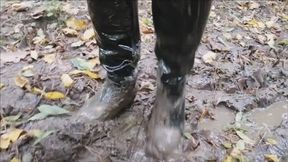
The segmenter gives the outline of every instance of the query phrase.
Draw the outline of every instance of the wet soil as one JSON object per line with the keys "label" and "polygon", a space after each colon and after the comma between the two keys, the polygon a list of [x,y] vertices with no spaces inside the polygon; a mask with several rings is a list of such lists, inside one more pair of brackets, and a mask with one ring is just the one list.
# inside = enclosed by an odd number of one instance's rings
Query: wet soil
{"label": "wet soil", "polygon": [[[153,31],[150,1],[139,1],[139,16],[142,43],[141,50],[141,59],[139,63],[139,77],[137,82],[138,92],[132,107],[114,120],[105,122],[83,123],[72,122],[71,116],[63,115],[51,117],[36,121],[26,121],[37,112],[37,107],[42,104],[58,105],[74,113],[78,111],[85,102],[98,91],[103,83],[103,79],[96,80],[86,76],[73,76],[74,84],[71,88],[65,88],[60,79],[62,74],[75,70],[69,59],[77,57],[87,60],[98,57],[97,44],[92,40],[79,47],[71,47],[71,44],[78,41],[79,37],[66,37],[60,30],[65,27],[65,21],[70,17],[82,18],[88,22],[87,28],[92,26],[88,15],[85,1],[52,1],[63,6],[70,5],[69,9],[56,10],[53,16],[35,19],[35,10],[43,7],[47,9],[50,4],[44,1],[23,1],[27,6],[23,11],[15,9],[16,1],[6,1],[1,1],[1,44],[0,48],[1,56],[0,72],[1,82],[5,86],[0,89],[1,101],[0,108],[1,118],[13,115],[21,114],[20,118],[22,122],[15,125],[5,126],[1,125],[1,136],[12,126],[27,131],[37,129],[44,131],[55,130],[52,134],[41,140],[39,144],[33,146],[34,138],[21,138],[7,149],[0,152],[0,161],[6,162],[16,157],[26,162],[49,161],[53,162],[74,161],[85,162],[157,161],[145,156],[144,152],[145,138],[145,129],[155,98],[156,76],[157,61],[154,54],[155,37]],[[243,161],[269,161],[268,155],[274,155],[281,161],[288,161],[288,46],[280,42],[288,39],[288,20],[287,8],[284,7],[286,2],[278,1],[223,1],[219,0],[214,2],[205,32],[196,55],[194,67],[188,77],[186,88],[186,116],[185,131],[183,139],[183,154],[175,161],[222,161],[230,157],[237,158]],[[15,77],[20,74],[22,69],[28,65],[33,65],[34,76],[28,78],[32,87],[38,87],[47,91],[59,91],[67,95],[65,99],[53,101],[45,99],[42,95],[32,93],[28,90],[15,85]],[[46,45],[32,44],[33,39],[41,27],[49,41]],[[244,139],[237,135],[237,131],[245,132],[246,136],[253,140],[253,144],[246,141],[244,148],[239,146],[239,141]],[[202,56],[210,52],[215,52],[217,57],[207,65]],[[50,64],[42,60],[44,56],[56,52],[56,59]],[[36,50],[39,54],[39,59],[33,59],[28,53],[32,50]],[[96,65],[93,70],[100,74],[101,79],[105,75],[100,66]],[[10,59],[7,53],[13,51],[20,51],[17,57]]]}

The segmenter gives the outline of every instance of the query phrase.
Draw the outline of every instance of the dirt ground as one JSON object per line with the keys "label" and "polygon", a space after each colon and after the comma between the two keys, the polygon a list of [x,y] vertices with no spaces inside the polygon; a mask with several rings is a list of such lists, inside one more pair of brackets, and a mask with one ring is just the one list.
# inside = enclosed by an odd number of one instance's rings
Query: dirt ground
{"label": "dirt ground", "polygon": [[[1,5],[1,35],[0,44],[1,60],[0,69],[1,121],[0,162],[13,162],[62,162],[66,161],[93,162],[154,161],[150,158],[145,156],[144,150],[145,140],[145,127],[155,98],[156,60],[153,49],[155,41],[151,11],[151,1],[139,0],[139,18],[142,42],[141,57],[139,64],[139,78],[137,82],[138,92],[133,106],[113,121],[89,123],[76,123],[71,121],[71,116],[92,96],[98,91],[105,78],[105,72],[101,69],[98,59],[98,49],[91,29],[92,25],[88,15],[86,1],[14,1],[2,0]],[[273,162],[288,161],[288,12],[287,1],[236,1],[214,0],[207,26],[196,56],[194,67],[189,75],[186,87],[186,121],[183,142],[183,155],[174,161],[224,161],[228,162],[265,161]]]}

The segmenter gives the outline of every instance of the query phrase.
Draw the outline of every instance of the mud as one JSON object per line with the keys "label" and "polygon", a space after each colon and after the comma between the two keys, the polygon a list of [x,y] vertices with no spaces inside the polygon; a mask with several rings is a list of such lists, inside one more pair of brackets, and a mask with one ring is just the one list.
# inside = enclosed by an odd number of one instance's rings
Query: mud
{"label": "mud", "polygon": [[[61,5],[71,4],[72,8],[79,10],[77,14],[71,11],[63,12],[57,17],[35,19],[31,16],[39,6],[48,6],[44,1],[22,1],[28,3],[27,11],[15,12],[11,6],[15,1],[4,0],[1,4],[1,54],[18,49],[24,52],[35,48],[39,53],[39,57],[36,61],[29,55],[17,62],[5,62],[1,60],[0,71],[1,82],[6,86],[0,90],[1,100],[0,108],[1,118],[12,115],[21,114],[21,123],[15,126],[28,132],[33,129],[40,129],[44,131],[55,130],[52,134],[42,140],[37,145],[33,145],[34,138],[21,138],[7,149],[0,152],[0,161],[6,162],[14,157],[32,159],[24,162],[49,161],[53,162],[74,161],[88,162],[97,161],[105,162],[144,161],[150,162],[154,160],[145,156],[145,129],[148,122],[148,118],[154,103],[156,90],[156,59],[154,55],[154,48],[155,38],[153,31],[151,12],[151,1],[139,1],[139,9],[142,45],[141,46],[141,59],[139,63],[139,76],[137,82],[138,91],[132,107],[116,119],[107,122],[81,123],[72,122],[71,116],[78,111],[88,98],[92,96],[100,90],[103,80],[95,80],[85,76],[74,76],[75,84],[69,89],[64,87],[60,80],[61,75],[75,69],[70,62],[70,58],[79,57],[84,59],[97,58],[97,45],[91,42],[76,48],[71,48],[70,44],[80,39],[66,37],[60,32],[68,17],[78,17],[88,21],[88,27],[92,25],[89,18],[85,1],[60,1]],[[288,82],[288,47],[277,43],[288,38],[288,32],[287,8],[283,8],[285,2],[279,1],[256,1],[261,5],[251,10],[244,1],[214,1],[206,29],[197,53],[194,67],[187,78],[186,90],[185,131],[182,143],[183,155],[174,161],[222,161],[228,156],[232,156],[231,153],[240,139],[234,130],[243,130],[248,137],[255,141],[254,145],[245,144],[245,149],[240,151],[244,161],[267,161],[266,155],[276,155],[279,161],[288,161],[288,123],[287,116]],[[15,85],[14,80],[23,67],[29,65],[34,65],[35,75],[28,78],[32,86],[44,88],[48,91],[56,90],[65,93],[66,99],[53,101],[45,99]],[[35,107],[44,104],[57,105],[72,111],[71,115],[56,116],[37,121],[26,120],[38,111]],[[34,45],[32,41],[39,28],[43,29],[50,42],[44,46]],[[209,51],[216,52],[217,58],[210,64],[203,63],[202,57]],[[262,27],[248,20],[255,19],[264,23],[270,21],[272,17],[278,18],[272,27]],[[51,64],[45,63],[42,59],[45,55],[57,52],[55,61]],[[103,71],[98,64],[94,70],[103,76]],[[271,39],[269,35],[274,34],[274,46],[271,47]],[[1,135],[5,133],[7,127],[1,126]],[[275,140],[274,144],[269,143],[269,139]],[[232,147],[224,147],[228,142]],[[238,113],[242,112],[240,121]]]}

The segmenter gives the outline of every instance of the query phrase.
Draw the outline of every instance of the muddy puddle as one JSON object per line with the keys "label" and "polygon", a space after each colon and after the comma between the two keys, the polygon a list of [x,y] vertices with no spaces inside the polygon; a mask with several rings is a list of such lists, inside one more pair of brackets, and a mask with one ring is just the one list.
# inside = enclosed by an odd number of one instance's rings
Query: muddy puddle
{"label": "muddy puddle", "polygon": [[[265,108],[257,108],[251,111],[252,112],[244,113],[243,116],[243,127],[249,131],[250,132],[267,128],[271,129],[275,128],[280,125],[283,120],[288,118],[288,100],[284,101],[277,102]],[[217,108],[210,110],[213,115],[214,120],[206,118],[200,120],[198,125],[200,130],[208,130],[216,133],[220,133],[220,132],[232,127],[235,122],[235,119],[236,113],[224,107],[217,107]]]}

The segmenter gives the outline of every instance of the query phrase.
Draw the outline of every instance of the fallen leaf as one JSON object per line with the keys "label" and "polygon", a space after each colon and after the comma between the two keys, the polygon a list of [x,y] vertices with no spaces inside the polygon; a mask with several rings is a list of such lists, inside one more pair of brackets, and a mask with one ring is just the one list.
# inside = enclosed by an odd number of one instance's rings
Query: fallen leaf
{"label": "fallen leaf", "polygon": [[2,83],[0,83],[0,90],[6,86]]}
{"label": "fallen leaf", "polygon": [[65,28],[63,29],[62,30],[62,31],[66,36],[71,37],[78,36],[78,33],[75,29]]}
{"label": "fallen leaf", "polygon": [[32,77],[34,74],[33,69],[33,65],[29,65],[24,67],[23,67],[21,72],[22,76],[28,77]]}
{"label": "fallen leaf", "polygon": [[67,74],[62,74],[61,79],[64,86],[65,87],[70,87],[73,83],[74,82],[72,78]]}
{"label": "fallen leaf", "polygon": [[46,92],[45,91],[40,89],[36,87],[33,87],[32,89],[32,93],[37,94],[45,95]]}
{"label": "fallen leaf", "polygon": [[21,162],[21,160],[15,157],[14,158],[9,161],[11,162]]}
{"label": "fallen leaf", "polygon": [[44,119],[49,116],[52,116],[66,114],[70,113],[70,112],[64,109],[54,105],[53,106],[44,104],[36,108],[41,112],[34,115],[30,118],[28,119],[29,121],[40,120]]}
{"label": "fallen leaf", "polygon": [[92,68],[96,66],[96,65],[100,65],[100,62],[98,57],[93,59],[88,60],[88,63],[90,64],[90,68],[91,66]]}
{"label": "fallen leaf", "polygon": [[43,133],[38,137],[37,138],[33,144],[34,145],[38,144],[39,142],[50,135],[56,131],[48,131]]}
{"label": "fallen leaf", "polygon": [[224,160],[223,162],[234,162],[233,157],[229,156],[227,156]]}
{"label": "fallen leaf", "polygon": [[23,88],[27,85],[29,84],[29,80],[27,78],[20,76],[16,76],[15,80],[15,84],[20,87]]}
{"label": "fallen leaf", "polygon": [[65,98],[65,95],[61,92],[54,91],[52,92],[48,92],[44,94],[44,96],[46,99],[55,100],[61,99]]}
{"label": "fallen leaf", "polygon": [[43,59],[46,63],[50,64],[54,62],[56,57],[56,54],[46,54],[43,58]]}
{"label": "fallen leaf", "polygon": [[262,22],[255,19],[252,19],[246,23],[248,25],[255,28],[263,28],[261,29],[265,28],[265,24]]}
{"label": "fallen leaf", "polygon": [[86,28],[87,26],[87,22],[83,20],[74,18],[73,16],[72,18],[71,18],[66,21],[66,25],[71,28],[77,30],[81,30]]}
{"label": "fallen leaf", "polygon": [[28,7],[27,3],[23,2],[19,3],[15,3],[11,5],[13,6],[11,6],[14,11],[20,12],[27,11]]}
{"label": "fallen leaf", "polygon": [[57,115],[66,114],[70,113],[70,112],[64,109],[54,105],[53,106],[44,104],[42,105],[41,105],[38,107],[36,108],[42,113],[44,113],[50,115]]}
{"label": "fallen leaf", "polygon": [[87,41],[95,37],[95,32],[93,28],[90,28],[86,30],[83,34],[81,38],[82,40]]}
{"label": "fallen leaf", "polygon": [[184,136],[188,139],[193,139],[193,135],[192,137],[191,133],[188,132],[184,132]]}
{"label": "fallen leaf", "polygon": [[45,8],[44,7],[40,7],[36,9],[36,11],[35,9],[31,15],[34,20],[35,18],[35,20],[40,18],[44,16],[45,10]]}
{"label": "fallen leaf", "polygon": [[271,154],[265,154],[264,156],[266,160],[268,160],[270,162],[280,162],[279,157],[278,159],[277,155]]}
{"label": "fallen leaf", "polygon": [[38,44],[42,45],[48,43],[48,40],[47,40],[45,35],[42,29],[39,29],[37,32],[37,36],[32,39],[34,40],[32,40],[34,44]]}
{"label": "fallen leaf", "polygon": [[3,149],[4,150],[8,148],[10,144],[10,140],[6,138],[7,139],[5,139],[1,137],[0,138],[0,149],[2,150]]}
{"label": "fallen leaf", "polygon": [[13,142],[17,141],[17,140],[24,131],[21,129],[11,129],[10,131],[4,134],[0,137],[0,148],[3,149],[7,149],[9,146],[11,142]]}
{"label": "fallen leaf", "polygon": [[243,140],[245,141],[243,142],[253,145],[256,143],[241,131],[236,131],[236,134]]}
{"label": "fallen leaf", "polygon": [[71,59],[71,64],[72,62],[73,66],[79,70],[91,70],[93,68],[91,64],[87,61],[81,58],[73,58],[75,59]]}
{"label": "fallen leaf", "polygon": [[212,65],[211,64],[216,60],[217,54],[211,51],[208,51],[204,56],[203,54],[202,59],[204,63]]}
{"label": "fallen leaf", "polygon": [[284,46],[288,46],[288,39],[283,39],[285,40],[281,40],[278,44]]}
{"label": "fallen leaf", "polygon": [[40,120],[44,119],[50,115],[43,113],[38,113],[34,115],[27,120],[29,121]]}
{"label": "fallen leaf", "polygon": [[80,46],[84,45],[85,42],[83,41],[78,41],[73,43],[72,42],[71,47],[76,48],[80,47]]}
{"label": "fallen leaf", "polygon": [[38,55],[37,51],[33,50],[31,51],[30,52],[31,59],[32,57],[35,61],[36,60],[38,59]]}
{"label": "fallen leaf", "polygon": [[97,74],[93,72],[87,70],[81,71],[83,70],[74,70],[68,73],[71,75],[75,75],[84,74],[88,76],[93,79],[100,79],[101,77]]}
{"label": "fallen leaf", "polygon": [[267,138],[266,141],[267,144],[273,145],[277,145],[277,141],[271,138]]}
{"label": "fallen leaf", "polygon": [[4,117],[3,120],[6,121],[10,122],[14,122],[18,120],[20,118],[21,114],[16,114],[18,115],[8,116]]}
{"label": "fallen leaf", "polygon": [[232,144],[228,142],[226,142],[221,144],[223,145],[226,149],[228,149],[232,148]]}
{"label": "fallen leaf", "polygon": [[22,59],[24,59],[29,53],[25,51],[16,51],[14,52],[1,52],[0,59],[2,64],[3,63],[10,62],[17,63]]}

